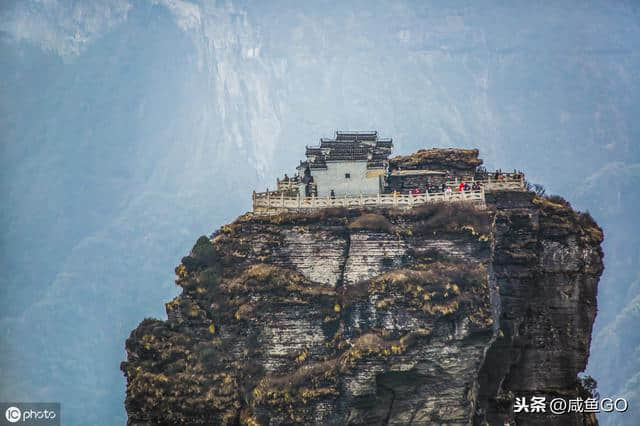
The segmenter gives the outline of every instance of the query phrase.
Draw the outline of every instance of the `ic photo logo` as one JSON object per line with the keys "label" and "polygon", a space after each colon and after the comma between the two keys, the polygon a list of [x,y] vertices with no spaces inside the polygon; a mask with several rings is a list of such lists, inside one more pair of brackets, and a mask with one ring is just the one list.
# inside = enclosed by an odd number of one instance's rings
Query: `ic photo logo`
{"label": "ic photo logo", "polygon": [[8,422],[13,423],[19,422],[21,418],[21,414],[22,414],[20,409],[14,406],[11,406],[6,409],[5,414],[5,418]]}
{"label": "ic photo logo", "polygon": [[[0,402],[0,426],[4,425],[35,426],[60,426],[60,403],[42,402],[32,403],[34,402],[14,402]],[[4,412],[4,418],[1,416]]]}

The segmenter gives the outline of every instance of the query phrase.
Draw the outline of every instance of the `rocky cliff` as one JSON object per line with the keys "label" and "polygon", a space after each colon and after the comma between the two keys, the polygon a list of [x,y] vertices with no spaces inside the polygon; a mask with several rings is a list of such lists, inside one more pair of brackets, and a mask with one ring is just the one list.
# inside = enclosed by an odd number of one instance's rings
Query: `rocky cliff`
{"label": "rocky cliff", "polygon": [[390,167],[393,169],[424,169],[449,170],[450,173],[457,174],[456,172],[473,171],[484,162],[478,157],[479,153],[479,149],[450,149],[432,148],[430,149],[422,149],[409,155],[397,156],[390,160]]}
{"label": "rocky cliff", "polygon": [[173,424],[238,424],[257,425],[296,424],[593,424],[596,420],[590,415],[513,414],[512,404],[515,396],[573,397],[586,394],[576,375],[585,368],[596,309],[597,282],[603,269],[602,232],[589,216],[578,213],[560,199],[539,198],[528,192],[490,193],[485,211],[464,205],[429,204],[407,211],[322,209],[310,215],[286,214],[264,217],[247,214],[208,237],[201,237],[176,269],[177,283],[184,291],[166,306],[168,320],[145,319],[126,341],[127,361],[121,364],[127,380],[126,406],[130,425]]}

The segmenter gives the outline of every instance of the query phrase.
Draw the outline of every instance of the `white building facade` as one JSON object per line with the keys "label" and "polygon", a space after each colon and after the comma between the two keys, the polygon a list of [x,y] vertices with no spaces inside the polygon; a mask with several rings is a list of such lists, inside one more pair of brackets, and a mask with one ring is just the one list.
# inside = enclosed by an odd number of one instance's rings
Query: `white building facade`
{"label": "white building facade", "polygon": [[322,197],[330,195],[332,191],[335,196],[353,195],[357,194],[374,195],[382,192],[384,169],[376,169],[372,170],[367,168],[367,161],[334,161],[332,162],[327,162],[325,169],[311,169],[311,175],[316,185],[317,189],[317,196]]}
{"label": "white building facade", "polygon": [[318,146],[307,147],[306,152],[307,161],[300,164],[298,171],[303,183],[300,187],[300,196],[314,195],[320,197],[333,196],[338,197],[348,195],[374,195],[383,192],[384,177],[388,169],[388,157],[391,152],[393,144],[391,139],[379,139],[376,132],[336,132],[336,137],[332,139],[321,139]]}

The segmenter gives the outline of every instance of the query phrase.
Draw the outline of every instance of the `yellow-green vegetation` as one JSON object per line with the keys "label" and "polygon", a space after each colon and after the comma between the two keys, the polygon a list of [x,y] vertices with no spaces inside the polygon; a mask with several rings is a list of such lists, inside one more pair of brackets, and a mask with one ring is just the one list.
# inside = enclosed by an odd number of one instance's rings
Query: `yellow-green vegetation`
{"label": "yellow-green vegetation", "polygon": [[374,277],[369,284],[369,292],[383,294],[390,288],[402,289],[404,294],[416,292],[421,294],[436,289],[450,292],[456,295],[460,294],[460,285],[467,287],[477,285],[483,285],[487,278],[486,268],[481,264],[462,264],[446,262],[437,262],[430,264],[425,270],[396,269]]}
{"label": "yellow-green vegetation", "polygon": [[[428,316],[437,318],[451,315],[461,312],[470,317],[472,323],[479,327],[483,328],[491,324],[488,294],[488,273],[485,266],[481,264],[461,264],[445,262],[435,262],[420,269],[396,269],[377,276],[366,283],[366,293],[374,297],[376,309],[386,310],[395,305],[402,304],[410,309],[421,312]],[[351,304],[363,296],[357,295],[350,296]]]}
{"label": "yellow-green vegetation", "polygon": [[200,310],[197,304],[192,304],[187,311],[187,315],[192,318],[196,318],[200,316]]}
{"label": "yellow-green vegetation", "polygon": [[490,234],[482,234],[476,231],[476,229],[471,225],[463,225],[460,229],[469,232],[472,236],[477,237],[479,241],[483,241],[483,242],[491,240],[490,239]]}
{"label": "yellow-green vegetation", "polygon": [[230,235],[233,234],[234,228],[232,225],[228,224],[227,224],[220,227],[220,232],[224,234]]}
{"label": "yellow-green vegetation", "polygon": [[298,393],[302,400],[302,402],[306,404],[309,400],[311,400],[331,395],[335,395],[335,396],[339,395],[338,390],[334,387],[309,388],[304,387],[299,389]]}
{"label": "yellow-green vegetation", "polygon": [[177,297],[172,300],[172,301],[165,303],[165,309],[168,314],[170,314],[173,312],[178,312],[180,309],[180,304],[181,298]]}
{"label": "yellow-green vegetation", "polygon": [[377,232],[395,233],[395,228],[386,217],[380,214],[372,213],[364,213],[349,222],[348,228],[354,230],[367,230]]}
{"label": "yellow-green vegetation", "polygon": [[338,208],[325,208],[321,209],[314,209],[311,211],[303,213],[289,212],[281,212],[277,214],[268,216],[261,216],[253,219],[256,221],[276,225],[299,225],[312,224],[322,222],[326,224],[346,224],[348,219],[358,215],[358,211],[354,209]]}
{"label": "yellow-green vegetation", "polygon": [[288,375],[268,375],[263,378],[252,391],[254,405],[288,406],[298,403],[306,404],[310,400],[331,395],[338,395],[337,381],[340,374],[356,367],[359,362],[365,358],[376,357],[384,358],[403,354],[420,338],[430,336],[431,330],[427,328],[421,328],[395,340],[387,340],[376,333],[372,332],[361,335],[348,344],[344,345],[345,350],[335,358],[308,364],[303,364],[309,355],[306,350],[296,357],[296,363],[300,366]]}
{"label": "yellow-green vegetation", "polygon": [[[452,272],[440,263],[429,270],[418,271],[402,269],[388,272],[373,279],[369,285],[369,294],[384,294],[398,292],[403,295],[406,302],[414,308],[422,310],[425,314],[434,315],[448,315],[454,313],[459,308],[459,301],[450,299],[457,297],[460,293],[458,285],[447,281],[448,277],[444,272]],[[381,310],[387,307],[392,303],[388,302],[377,305]],[[458,291],[452,291],[453,287]]]}
{"label": "yellow-green vegetation", "polygon": [[177,267],[176,268],[176,274],[179,278],[183,278],[187,276],[187,272],[186,267],[182,264],[181,264]]}
{"label": "yellow-green vegetation", "polygon": [[468,203],[457,203],[448,202],[444,203],[427,203],[405,211],[389,213],[393,216],[411,222],[407,228],[411,235],[419,236],[422,235],[433,235],[433,233],[451,232],[450,233],[468,232],[475,236],[490,235],[493,219],[494,211],[489,209],[483,210],[478,210]]}
{"label": "yellow-green vegetation", "polygon": [[240,306],[236,311],[234,315],[235,320],[240,320],[250,318],[255,309],[254,305],[250,303],[245,303]]}
{"label": "yellow-green vegetation", "polygon": [[316,296],[335,296],[335,292],[330,289],[316,285],[304,277],[301,273],[288,269],[273,265],[265,264],[254,264],[242,271],[238,276],[223,285],[230,291],[247,290],[274,290],[279,288],[287,291]]}
{"label": "yellow-green vegetation", "polygon": [[428,168],[434,166],[445,169],[453,168],[462,169],[473,169],[482,164],[482,160],[478,158],[479,152],[477,149],[455,149],[457,148],[447,149],[433,148],[431,149],[422,149],[412,154],[404,156],[397,156],[390,159],[390,165],[393,169],[400,167],[404,169],[411,168]]}
{"label": "yellow-green vegetation", "polygon": [[[221,355],[216,343],[202,343],[193,345],[193,341],[182,333],[170,330],[164,322],[152,319],[145,319],[131,335],[136,338],[127,340],[127,350],[138,354],[137,359],[122,363],[122,368],[128,380],[128,397],[141,401],[154,401],[140,407],[140,414],[147,418],[161,419],[169,424],[192,424],[192,412],[209,412],[219,420],[219,424],[233,424],[237,414],[237,403],[240,399],[237,375],[231,371],[213,371],[207,368],[205,364],[215,364]],[[177,407],[188,407],[186,411]]]}
{"label": "yellow-green vegetation", "polygon": [[241,416],[241,424],[245,426],[261,426],[261,425],[258,420],[258,419],[251,415],[246,415],[248,416]]}
{"label": "yellow-green vegetation", "polygon": [[422,307],[424,312],[430,315],[438,315],[436,314],[445,315],[449,315],[457,311],[459,307],[459,303],[456,299],[452,301],[438,304],[431,304],[425,303]]}
{"label": "yellow-green vegetation", "polygon": [[309,351],[306,349],[305,349],[295,357],[295,360],[297,364],[302,364],[306,360],[309,355]]}
{"label": "yellow-green vegetation", "polygon": [[574,211],[569,202],[558,196],[535,196],[532,203],[540,207],[540,219],[541,223],[549,233],[554,233],[558,235],[567,235],[573,233],[577,234],[580,240],[587,245],[596,245],[601,243],[604,238],[604,234],[602,230],[588,212],[583,213]]}
{"label": "yellow-green vegetation", "polygon": [[449,291],[455,295],[457,295],[456,296],[460,294],[460,289],[458,285],[454,283],[447,283],[445,287],[446,292],[445,290],[444,296],[446,299],[447,295],[448,297]]}
{"label": "yellow-green vegetation", "polygon": [[379,309],[386,309],[393,304],[394,300],[393,298],[383,298],[385,299],[378,300],[376,303],[376,308]]}

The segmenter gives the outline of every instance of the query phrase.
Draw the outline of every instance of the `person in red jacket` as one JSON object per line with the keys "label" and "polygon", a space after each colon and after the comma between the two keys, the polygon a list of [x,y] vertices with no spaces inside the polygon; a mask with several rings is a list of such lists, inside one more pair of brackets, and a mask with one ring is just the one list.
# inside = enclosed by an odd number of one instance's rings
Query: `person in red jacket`
{"label": "person in red jacket", "polygon": [[465,183],[461,181],[459,185],[459,192],[463,192],[465,184],[463,184]]}

